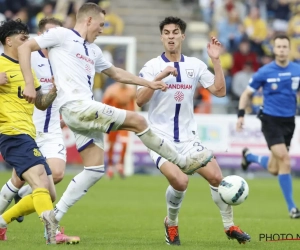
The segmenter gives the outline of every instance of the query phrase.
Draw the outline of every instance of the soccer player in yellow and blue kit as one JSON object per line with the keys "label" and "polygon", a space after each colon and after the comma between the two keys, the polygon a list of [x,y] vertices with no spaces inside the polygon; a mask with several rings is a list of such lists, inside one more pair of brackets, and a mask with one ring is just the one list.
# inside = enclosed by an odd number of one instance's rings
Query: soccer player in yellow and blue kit
{"label": "soccer player in yellow and blue kit", "polygon": [[242,129],[244,121],[245,108],[253,93],[260,88],[263,88],[264,105],[258,116],[262,124],[262,132],[266,140],[268,146],[271,152],[271,156],[259,156],[251,153],[248,148],[243,149],[242,164],[242,169],[247,170],[249,165],[253,162],[257,163],[272,174],[278,176],[278,180],[288,208],[290,217],[294,219],[300,217],[300,212],[296,206],[293,199],[291,169],[290,158],[288,152],[295,128],[295,118],[297,103],[297,92],[299,91],[300,69],[300,65],[289,61],[290,46],[290,42],[288,37],[284,35],[279,35],[274,40],[274,50],[275,60],[259,69],[257,73],[252,78],[248,87],[240,97],[237,130]]}
{"label": "soccer player in yellow and blue kit", "polygon": [[44,223],[47,234],[47,243],[56,244],[55,235],[56,234],[57,222],[50,219],[50,216],[53,211],[53,206],[49,191],[55,191],[50,169],[34,140],[36,134],[35,127],[32,120],[34,105],[39,109],[44,110],[52,103],[56,96],[56,90],[55,85],[46,96],[41,93],[39,81],[35,78],[35,86],[37,93],[37,97],[34,104],[28,103],[24,98],[22,93],[25,87],[25,83],[18,61],[18,47],[28,40],[28,27],[19,20],[11,20],[3,23],[0,27],[0,40],[4,47],[4,52],[0,57],[0,72],[5,72],[7,76],[8,81],[0,86],[0,150],[4,159],[12,166],[20,179],[27,181],[33,190],[32,194],[25,197],[17,204],[0,216],[0,240],[6,240],[6,226],[20,215],[26,215],[36,211],[38,215]]}

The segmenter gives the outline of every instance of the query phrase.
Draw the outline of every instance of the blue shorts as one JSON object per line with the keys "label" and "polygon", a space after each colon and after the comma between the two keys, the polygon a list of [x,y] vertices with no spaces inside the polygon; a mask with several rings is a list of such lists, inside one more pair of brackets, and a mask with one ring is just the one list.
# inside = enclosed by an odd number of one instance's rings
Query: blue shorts
{"label": "blue shorts", "polygon": [[24,134],[18,135],[10,135],[0,134],[0,151],[5,161],[9,164],[14,168],[16,172],[18,177],[22,180],[24,180],[21,175],[25,172],[30,168],[40,164],[44,165],[47,175],[51,175],[52,173],[44,157],[40,151],[36,143],[33,138],[28,135]]}

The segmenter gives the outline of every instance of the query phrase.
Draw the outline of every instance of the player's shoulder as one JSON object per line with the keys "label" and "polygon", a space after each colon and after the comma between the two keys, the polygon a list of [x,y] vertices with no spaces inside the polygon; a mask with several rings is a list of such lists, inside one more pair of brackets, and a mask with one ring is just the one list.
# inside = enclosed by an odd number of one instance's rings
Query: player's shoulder
{"label": "player's shoulder", "polygon": [[184,62],[188,64],[195,65],[195,67],[207,67],[207,65],[201,60],[195,57],[191,57],[183,55],[184,61]]}
{"label": "player's shoulder", "polygon": [[300,71],[300,64],[299,63],[291,62],[290,61],[289,66],[291,69]]}
{"label": "player's shoulder", "polygon": [[160,61],[160,56],[153,58],[148,61],[144,64],[144,67],[155,66],[153,65],[158,65]]}
{"label": "player's shoulder", "polygon": [[266,75],[266,74],[274,72],[274,70],[278,69],[277,68],[276,65],[274,61],[273,61],[269,63],[264,65],[258,69],[257,73],[262,75]]}

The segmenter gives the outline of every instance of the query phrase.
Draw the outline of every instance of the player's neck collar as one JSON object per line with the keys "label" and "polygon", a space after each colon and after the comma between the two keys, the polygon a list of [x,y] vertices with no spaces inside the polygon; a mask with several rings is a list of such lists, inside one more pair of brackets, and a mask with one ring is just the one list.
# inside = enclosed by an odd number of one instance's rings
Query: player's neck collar
{"label": "player's neck collar", "polygon": [[[166,62],[170,62],[170,60],[165,56],[165,52],[163,52],[161,56],[164,61]],[[184,62],[184,57],[182,53],[181,55],[180,62]]]}
{"label": "player's neck collar", "polygon": [[74,33],[80,37],[81,37],[81,36],[78,31],[77,31],[73,29],[71,29]]}
{"label": "player's neck collar", "polygon": [[15,63],[19,64],[19,61],[16,60],[8,56],[3,53],[0,55]]}

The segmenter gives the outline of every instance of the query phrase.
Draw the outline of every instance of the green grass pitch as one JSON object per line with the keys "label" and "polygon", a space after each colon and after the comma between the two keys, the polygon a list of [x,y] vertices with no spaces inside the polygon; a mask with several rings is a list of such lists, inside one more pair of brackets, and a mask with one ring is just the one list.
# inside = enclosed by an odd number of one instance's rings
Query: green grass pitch
{"label": "green grass pitch", "polygon": [[[14,222],[9,225],[6,242],[0,242],[0,250],[38,250],[54,248],[65,249],[111,249],[115,250],[122,249],[152,250],[163,249],[168,249],[173,246],[167,246],[164,241],[164,233],[163,220],[166,214],[165,195],[167,183],[163,176],[137,176],[122,180],[117,177],[111,181],[104,178],[88,191],[87,195],[74,206],[63,219],[61,223],[67,234],[81,236],[81,241],[79,245],[68,245],[46,246],[43,237],[43,227],[36,214],[31,215],[26,217],[23,223]],[[210,194],[210,190],[205,180],[199,177],[191,177],[188,190],[180,212],[179,219],[181,244],[180,249],[230,250],[235,249],[300,249],[300,241],[292,241],[270,242],[259,241],[259,234],[288,233],[295,235],[300,234],[300,220],[291,220],[288,216],[287,210],[276,178],[248,180],[250,191],[248,199],[245,203],[234,208],[234,223],[251,235],[252,241],[242,246],[235,241],[228,240],[223,231],[223,227],[218,209],[212,200]],[[58,197],[60,197],[74,175],[67,175],[62,183],[57,186]],[[300,204],[300,183],[299,179],[294,179],[295,200]],[[10,174],[0,172],[0,187],[9,178]]]}

